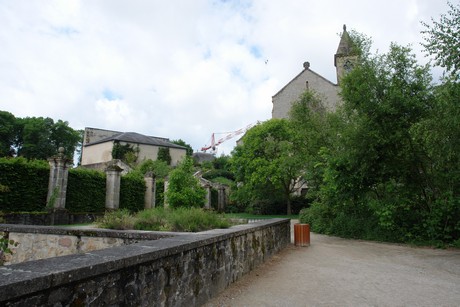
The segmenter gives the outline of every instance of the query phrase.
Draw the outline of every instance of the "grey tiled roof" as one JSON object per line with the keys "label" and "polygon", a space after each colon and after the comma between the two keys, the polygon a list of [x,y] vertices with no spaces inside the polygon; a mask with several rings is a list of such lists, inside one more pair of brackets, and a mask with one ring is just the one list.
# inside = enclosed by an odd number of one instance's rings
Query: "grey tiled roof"
{"label": "grey tiled roof", "polygon": [[117,141],[129,143],[150,145],[154,146],[175,148],[186,149],[185,147],[172,143],[168,139],[164,138],[148,136],[133,132],[126,132],[122,133],[119,133],[109,137],[84,145],[89,146],[106,142]]}

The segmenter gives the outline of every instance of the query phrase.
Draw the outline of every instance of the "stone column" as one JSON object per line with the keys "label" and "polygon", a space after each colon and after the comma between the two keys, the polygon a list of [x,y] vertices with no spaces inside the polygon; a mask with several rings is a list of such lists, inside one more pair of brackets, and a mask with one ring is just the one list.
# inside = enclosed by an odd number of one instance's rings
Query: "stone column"
{"label": "stone column", "polygon": [[145,209],[155,208],[156,197],[156,184],[155,175],[150,171],[145,174],[144,179],[146,187],[146,189],[144,199],[144,205]]}
{"label": "stone column", "polygon": [[218,189],[218,212],[224,212],[225,206],[225,198],[226,200],[225,187],[223,186],[219,186]]}
{"label": "stone column", "polygon": [[167,198],[167,193],[169,185],[169,177],[165,177],[164,182],[164,206],[165,208],[169,207],[169,204]]}
{"label": "stone column", "polygon": [[65,209],[66,195],[67,186],[68,178],[68,167],[73,165],[72,164],[71,160],[66,158],[64,154],[64,148],[60,147],[58,155],[55,156],[49,159],[48,160],[50,167],[50,171],[48,191],[47,198],[47,207],[51,209]]}
{"label": "stone column", "polygon": [[212,186],[208,184],[207,184],[203,187],[205,188],[207,192],[205,205],[205,209],[211,209],[211,192]]}
{"label": "stone column", "polygon": [[106,169],[106,202],[105,206],[107,210],[116,210],[119,208],[120,196],[120,192],[121,172],[124,170],[114,163],[110,163]]}

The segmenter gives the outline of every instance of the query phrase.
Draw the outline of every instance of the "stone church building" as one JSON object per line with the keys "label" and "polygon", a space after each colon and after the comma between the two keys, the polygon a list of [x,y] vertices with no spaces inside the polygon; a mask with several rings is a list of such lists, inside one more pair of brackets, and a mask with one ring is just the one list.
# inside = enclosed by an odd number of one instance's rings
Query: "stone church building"
{"label": "stone church building", "polygon": [[344,24],[340,41],[336,52],[334,56],[334,64],[336,68],[337,79],[337,83],[328,80],[316,72],[310,69],[309,61],[303,64],[303,70],[281,89],[272,97],[273,108],[272,111],[272,118],[288,118],[292,104],[299,99],[302,94],[307,90],[312,90],[319,94],[322,98],[323,102],[327,109],[333,110],[342,102],[339,95],[340,89],[340,80],[353,66],[356,62],[357,58],[353,51],[353,44]]}

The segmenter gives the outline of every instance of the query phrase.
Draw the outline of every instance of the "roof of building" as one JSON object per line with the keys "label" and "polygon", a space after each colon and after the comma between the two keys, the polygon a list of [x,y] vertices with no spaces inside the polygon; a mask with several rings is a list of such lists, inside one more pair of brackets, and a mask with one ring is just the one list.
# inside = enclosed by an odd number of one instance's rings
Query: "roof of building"
{"label": "roof of building", "polygon": [[132,132],[125,132],[123,133],[119,133],[109,137],[93,142],[87,144],[84,146],[89,146],[102,143],[116,141],[129,143],[150,145],[154,146],[163,147],[177,148],[182,149],[186,149],[186,147],[175,144],[165,138],[156,137],[143,135],[138,133]]}
{"label": "roof of building", "polygon": [[279,94],[292,83],[298,78],[305,72],[308,71],[322,79],[328,83],[334,86],[336,86],[338,85],[334,83],[309,68],[310,66],[309,62],[305,62],[304,65],[304,69],[290,81],[284,86],[275,94],[271,97],[274,97],[278,95]]}

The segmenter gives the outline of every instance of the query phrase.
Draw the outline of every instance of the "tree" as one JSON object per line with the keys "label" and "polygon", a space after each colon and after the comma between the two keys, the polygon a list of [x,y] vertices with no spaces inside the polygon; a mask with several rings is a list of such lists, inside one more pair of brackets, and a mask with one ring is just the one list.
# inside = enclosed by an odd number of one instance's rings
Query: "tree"
{"label": "tree", "polygon": [[185,207],[200,207],[204,205],[206,192],[200,185],[198,179],[193,176],[193,161],[190,157],[186,157],[178,166],[176,169],[172,170],[169,176],[169,184],[168,189],[166,192],[166,197],[169,204],[172,208]]}
{"label": "tree", "polygon": [[119,159],[128,164],[129,165],[134,166],[135,162],[136,162],[138,157],[139,151],[140,150],[138,146],[136,147],[133,145],[127,143],[123,145],[118,141],[115,141],[112,148],[112,158],[115,159]]}
{"label": "tree", "polygon": [[172,143],[185,147],[186,147],[186,155],[191,157],[193,154],[193,148],[191,146],[181,139],[177,139],[179,140],[173,140]]}
{"label": "tree", "polygon": [[435,64],[445,68],[448,74],[455,80],[460,80],[460,4],[455,5],[449,2],[447,3],[450,9],[446,14],[442,14],[438,22],[431,17],[432,25],[430,25],[422,21],[421,23],[425,28],[425,30],[421,32],[424,36],[425,41],[422,45],[427,53],[432,56],[434,56]]}
{"label": "tree", "polygon": [[4,111],[0,111],[0,157],[13,156],[14,152],[13,146],[15,137],[15,125],[16,119],[14,115],[8,112]]}
{"label": "tree", "polygon": [[306,91],[299,100],[294,102],[289,113],[289,118],[292,125],[296,131],[296,138],[295,142],[296,154],[303,160],[304,172],[304,178],[307,182],[310,197],[313,198],[319,190],[322,183],[322,158],[321,153],[324,148],[330,148],[340,129],[335,125],[336,120],[334,114],[328,112],[324,106],[320,95],[312,91]]}
{"label": "tree", "polygon": [[147,172],[151,171],[157,178],[165,178],[168,174],[170,170],[170,168],[166,163],[166,162],[160,160],[156,160],[154,161],[150,159],[144,161],[140,164],[138,168],[144,176]]}
{"label": "tree", "polygon": [[34,117],[28,118],[19,119],[18,124],[18,128],[20,132],[17,139],[17,155],[22,156],[28,159],[40,159],[45,160],[57,153],[57,148],[55,148],[51,141],[51,133],[54,123],[52,118]]}
{"label": "tree", "polygon": [[291,199],[293,192],[297,191],[303,182],[303,160],[296,154],[295,141],[295,131],[286,119],[272,119],[256,126],[250,129],[242,139],[242,145],[238,145],[233,152],[232,163],[232,168],[235,173],[236,181],[242,183],[241,188],[246,190],[253,201],[257,200],[266,199],[267,191],[272,191],[276,190],[280,192],[286,205],[286,210],[287,214],[291,214]]}
{"label": "tree", "polygon": [[167,165],[171,165],[171,161],[172,159],[170,153],[170,149],[167,147],[161,147],[158,149],[157,160],[158,160],[166,162]]}

